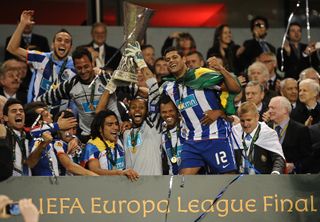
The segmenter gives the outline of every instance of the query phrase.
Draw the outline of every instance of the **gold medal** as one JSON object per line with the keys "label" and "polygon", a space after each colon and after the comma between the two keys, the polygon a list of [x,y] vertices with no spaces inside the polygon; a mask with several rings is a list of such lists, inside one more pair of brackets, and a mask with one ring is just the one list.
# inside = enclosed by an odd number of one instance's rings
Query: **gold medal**
{"label": "gold medal", "polygon": [[177,157],[175,156],[174,155],[171,159],[172,164],[173,163],[177,163]]}
{"label": "gold medal", "polygon": [[57,83],[55,84],[54,82],[51,86],[52,89],[54,90],[58,88],[59,84]]}
{"label": "gold medal", "polygon": [[89,108],[91,111],[95,111],[93,110],[95,109],[93,104],[91,103],[90,102]]}
{"label": "gold medal", "polygon": [[136,153],[137,150],[135,146],[134,146],[131,151],[132,153]]}

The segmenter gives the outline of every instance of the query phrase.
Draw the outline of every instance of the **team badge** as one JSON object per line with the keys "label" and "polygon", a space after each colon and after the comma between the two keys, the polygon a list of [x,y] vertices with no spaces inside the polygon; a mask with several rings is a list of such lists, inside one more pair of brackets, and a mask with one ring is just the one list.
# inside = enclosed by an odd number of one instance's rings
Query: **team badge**
{"label": "team badge", "polygon": [[266,162],[267,161],[267,157],[265,155],[261,155],[261,160],[262,162]]}

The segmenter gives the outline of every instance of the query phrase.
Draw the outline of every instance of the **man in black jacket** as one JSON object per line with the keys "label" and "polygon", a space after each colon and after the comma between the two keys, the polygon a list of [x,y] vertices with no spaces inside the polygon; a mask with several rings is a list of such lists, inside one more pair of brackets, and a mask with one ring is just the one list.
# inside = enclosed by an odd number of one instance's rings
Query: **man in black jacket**
{"label": "man in black jacket", "polygon": [[251,174],[282,174],[284,171],[285,161],[281,145],[277,137],[277,133],[263,122],[259,122],[259,116],[256,105],[251,102],[244,102],[238,109],[238,114],[240,118],[240,123],[232,127],[233,138],[233,142],[235,149],[235,154],[236,160],[240,173]]}
{"label": "man in black jacket", "polygon": [[290,117],[296,121],[308,126],[315,124],[319,122],[320,122],[320,103],[317,101],[320,90],[319,84],[314,80],[312,79],[303,79],[299,84],[299,102],[296,107],[292,112]]}
{"label": "man in black jacket", "polygon": [[277,57],[279,68],[283,67],[283,71],[285,72],[285,76],[286,78],[290,77],[299,80],[299,73],[303,70],[311,66],[309,59],[309,50],[307,49],[308,45],[301,42],[302,34],[302,26],[298,23],[294,22],[289,25],[289,29],[287,34],[287,38],[284,44],[282,50],[280,47],[277,51]]}
{"label": "man in black jacket", "polygon": [[24,104],[27,102],[27,94],[24,90],[20,90],[21,81],[21,77],[19,73],[19,71],[16,66],[18,60],[12,59],[6,61],[1,65],[0,70],[0,85],[2,86],[0,89],[0,94],[8,99],[11,98],[15,98],[19,100]]}
{"label": "man in black jacket", "polygon": [[261,53],[266,52],[271,52],[275,53],[275,47],[266,41],[265,42],[265,38],[267,35],[267,31],[269,27],[268,21],[265,17],[259,16],[258,16],[251,20],[250,25],[251,30],[253,37],[252,39],[246,40],[240,48],[237,53],[240,56],[241,68],[242,71],[246,69],[249,65],[255,61],[255,60]]}
{"label": "man in black jacket", "polygon": [[288,173],[303,173],[312,172],[313,168],[311,159],[311,141],[310,134],[308,128],[302,124],[291,119],[289,116],[292,109],[291,104],[287,98],[280,96],[271,99],[269,106],[269,110],[270,120],[274,123],[270,126],[277,131],[278,135],[286,160],[286,167]]}
{"label": "man in black jacket", "polygon": [[89,44],[85,45],[92,54],[95,60],[95,66],[98,67],[104,67],[106,63],[110,60],[110,61],[106,68],[110,69],[111,70],[115,70],[117,67],[120,61],[122,56],[121,52],[117,49],[113,47],[106,44],[107,34],[107,28],[105,24],[100,22],[93,24],[91,31],[92,40]]}

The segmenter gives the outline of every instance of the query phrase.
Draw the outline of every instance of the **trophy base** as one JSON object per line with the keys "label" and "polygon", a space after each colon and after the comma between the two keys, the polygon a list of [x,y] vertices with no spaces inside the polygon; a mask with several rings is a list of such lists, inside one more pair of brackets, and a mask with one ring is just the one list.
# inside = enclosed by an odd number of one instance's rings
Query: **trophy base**
{"label": "trophy base", "polygon": [[119,81],[124,81],[122,82],[133,83],[137,83],[137,75],[134,73],[124,71],[120,70],[115,70],[113,73],[113,78],[118,81],[116,81],[117,84],[118,82]]}

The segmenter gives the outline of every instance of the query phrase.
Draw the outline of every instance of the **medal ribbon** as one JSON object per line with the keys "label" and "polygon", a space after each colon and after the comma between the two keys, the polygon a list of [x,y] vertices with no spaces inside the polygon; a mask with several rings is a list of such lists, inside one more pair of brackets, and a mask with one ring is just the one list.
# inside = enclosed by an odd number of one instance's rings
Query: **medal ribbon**
{"label": "medal ribbon", "polygon": [[[114,156],[112,153],[111,149],[111,144],[115,144],[109,141],[105,141],[102,139],[101,139],[106,147],[106,156],[110,163],[111,163],[112,167],[116,167],[117,159],[117,145],[115,145],[113,151],[114,149]],[[108,145],[109,143],[110,145]]]}
{"label": "medal ribbon", "polygon": [[134,131],[134,127],[131,131],[130,134],[131,140],[131,144],[134,149],[137,144],[137,141],[138,135],[140,131],[140,127],[139,127],[136,132],[135,134]]}
{"label": "medal ribbon", "polygon": [[[257,140],[259,136],[259,134],[261,130],[261,125],[259,124],[257,129],[253,137],[249,149],[247,146],[244,139],[244,132],[242,135],[242,141],[244,149],[244,160],[247,164],[248,162],[249,167],[253,168],[256,172],[256,169],[254,168],[252,163],[253,159],[253,152],[254,144]],[[248,155],[247,152],[247,151],[249,151]],[[249,169],[244,169],[247,170]]]}

